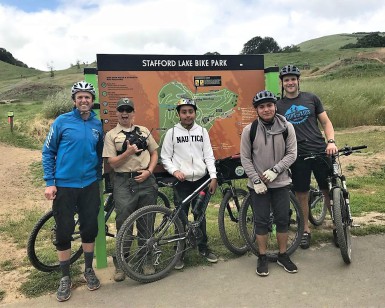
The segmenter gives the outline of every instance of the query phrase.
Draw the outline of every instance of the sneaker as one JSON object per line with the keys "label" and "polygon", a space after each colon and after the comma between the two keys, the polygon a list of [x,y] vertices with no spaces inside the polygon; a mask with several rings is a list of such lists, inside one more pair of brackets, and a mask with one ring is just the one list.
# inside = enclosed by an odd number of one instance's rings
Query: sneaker
{"label": "sneaker", "polygon": [[259,255],[257,262],[257,265],[256,274],[260,276],[267,276],[269,275],[268,266],[268,260],[266,255]]}
{"label": "sneaker", "polygon": [[183,269],[184,267],[184,261],[181,257],[181,259],[179,259],[174,267],[174,269],[179,270]]}
{"label": "sneaker", "polygon": [[211,251],[207,248],[202,250],[201,251],[200,249],[199,254],[205,257],[207,261],[211,262],[212,263],[216,263],[218,260],[217,256]]}
{"label": "sneaker", "polygon": [[71,290],[72,284],[71,280],[69,276],[64,276],[66,277],[61,278],[59,287],[57,291],[56,297],[59,302],[67,301],[71,296]]}
{"label": "sneaker", "polygon": [[148,263],[147,263],[142,266],[142,268],[143,274],[147,276],[147,275],[151,275],[155,274],[155,269],[153,265],[154,264]]}
{"label": "sneaker", "polygon": [[120,269],[116,268],[115,270],[114,277],[113,276],[114,281],[119,282],[124,281],[126,276],[124,272]]}
{"label": "sneaker", "polygon": [[286,252],[282,254],[280,252],[278,255],[277,264],[283,267],[285,270],[286,271],[290,273],[297,273],[298,271],[297,266],[292,262]]}
{"label": "sneaker", "polygon": [[87,284],[87,288],[91,291],[96,290],[99,288],[100,288],[100,282],[98,278],[97,278],[93,269],[94,268],[87,268],[84,273],[84,278]]}
{"label": "sneaker", "polygon": [[333,241],[336,247],[339,248],[338,237],[337,238],[337,233],[336,229],[333,229]]}
{"label": "sneaker", "polygon": [[300,246],[302,249],[306,249],[310,247],[311,233],[305,232],[304,233],[301,240],[300,245]]}

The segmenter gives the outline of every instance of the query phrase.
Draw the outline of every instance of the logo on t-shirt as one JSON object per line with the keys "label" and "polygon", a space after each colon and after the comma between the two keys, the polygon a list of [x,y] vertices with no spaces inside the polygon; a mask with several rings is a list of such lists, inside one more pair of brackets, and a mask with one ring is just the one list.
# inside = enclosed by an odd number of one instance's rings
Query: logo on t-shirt
{"label": "logo on t-shirt", "polygon": [[310,114],[310,110],[306,107],[302,106],[292,105],[286,112],[284,115],[285,117],[290,123],[295,124],[300,124],[306,121],[308,118]]}

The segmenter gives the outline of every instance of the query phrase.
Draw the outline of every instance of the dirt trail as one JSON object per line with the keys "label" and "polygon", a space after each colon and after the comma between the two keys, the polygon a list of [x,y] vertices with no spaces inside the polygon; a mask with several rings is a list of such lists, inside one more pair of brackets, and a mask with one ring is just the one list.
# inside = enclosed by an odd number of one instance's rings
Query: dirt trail
{"label": "dirt trail", "polygon": [[[0,224],[3,225],[4,221],[11,219],[16,220],[24,215],[25,209],[41,208],[42,210],[50,208],[50,203],[45,200],[42,187],[34,187],[29,177],[29,165],[33,162],[37,162],[41,161],[41,152],[39,151],[12,147],[0,143],[0,197]],[[12,267],[16,268],[15,270],[7,271],[0,270],[0,289],[6,292],[6,297],[1,303],[13,301],[23,297],[17,290],[21,283],[27,275],[21,265],[22,260],[26,257],[26,253],[25,249],[18,249],[11,239],[2,235],[1,240],[0,258],[1,262],[12,260]]]}

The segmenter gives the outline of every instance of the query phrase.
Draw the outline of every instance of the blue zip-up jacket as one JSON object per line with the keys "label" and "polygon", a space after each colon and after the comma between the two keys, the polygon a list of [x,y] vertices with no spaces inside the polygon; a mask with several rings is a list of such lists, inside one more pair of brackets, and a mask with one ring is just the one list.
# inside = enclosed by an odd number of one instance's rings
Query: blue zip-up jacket
{"label": "blue zip-up jacket", "polygon": [[42,149],[42,161],[46,186],[52,186],[78,188],[83,188],[102,178],[102,161],[103,133],[101,121],[96,118],[95,112],[91,111],[90,117],[86,120],[82,119],[78,110],[75,107],[72,111],[61,115],[55,120],[50,129]]}

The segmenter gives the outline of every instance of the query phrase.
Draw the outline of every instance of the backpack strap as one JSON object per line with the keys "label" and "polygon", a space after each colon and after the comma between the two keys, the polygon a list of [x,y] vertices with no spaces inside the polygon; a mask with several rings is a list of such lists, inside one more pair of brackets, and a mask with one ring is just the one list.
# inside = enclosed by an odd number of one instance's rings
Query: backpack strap
{"label": "backpack strap", "polygon": [[251,126],[250,133],[250,142],[252,148],[252,145],[255,139],[258,126],[258,119],[257,119],[253,121]]}
{"label": "backpack strap", "polygon": [[[257,119],[253,121],[250,130],[250,138],[251,152],[251,156],[252,158],[253,150],[253,143],[255,139],[257,131],[258,125],[258,119]],[[285,144],[288,136],[288,130],[286,126],[286,128],[282,133]]]}

